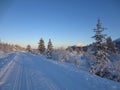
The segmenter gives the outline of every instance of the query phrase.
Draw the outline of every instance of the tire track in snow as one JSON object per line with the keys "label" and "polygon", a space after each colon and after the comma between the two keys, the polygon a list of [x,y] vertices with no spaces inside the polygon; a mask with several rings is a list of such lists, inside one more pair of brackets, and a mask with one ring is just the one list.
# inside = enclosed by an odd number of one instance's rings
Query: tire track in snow
{"label": "tire track in snow", "polygon": [[20,90],[21,83],[19,83],[22,71],[21,72],[21,67],[19,67],[17,71],[16,77],[15,78],[14,85],[12,90]]}
{"label": "tire track in snow", "polygon": [[[15,64],[14,61],[17,56],[16,54],[10,58],[7,58],[12,60],[8,60],[10,61],[6,64],[7,65],[3,67],[0,71],[0,85],[6,84],[5,83],[5,82],[8,76],[13,68]],[[12,55],[11,53],[10,55]]]}
{"label": "tire track in snow", "polygon": [[[24,65],[24,73],[26,84],[26,90],[34,90],[33,87],[31,78],[31,74],[28,68]],[[24,64],[27,62],[23,61]]]}
{"label": "tire track in snow", "polygon": [[33,90],[32,83],[30,75],[28,68],[26,68],[24,64],[25,64],[24,60],[21,60],[21,64],[18,69],[18,70],[14,84],[13,90]]}

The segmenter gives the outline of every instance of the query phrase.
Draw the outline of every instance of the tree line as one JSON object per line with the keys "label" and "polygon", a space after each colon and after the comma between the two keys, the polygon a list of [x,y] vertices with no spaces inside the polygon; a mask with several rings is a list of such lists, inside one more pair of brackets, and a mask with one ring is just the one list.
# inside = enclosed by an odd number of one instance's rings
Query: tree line
{"label": "tree line", "polygon": [[[37,49],[39,54],[46,54],[48,58],[52,58],[53,46],[52,41],[51,43],[51,39],[49,39],[48,44],[46,49],[45,44],[45,43],[42,37],[39,41],[38,45],[38,49]],[[32,52],[30,44],[29,46],[28,44],[26,49],[28,52]]]}

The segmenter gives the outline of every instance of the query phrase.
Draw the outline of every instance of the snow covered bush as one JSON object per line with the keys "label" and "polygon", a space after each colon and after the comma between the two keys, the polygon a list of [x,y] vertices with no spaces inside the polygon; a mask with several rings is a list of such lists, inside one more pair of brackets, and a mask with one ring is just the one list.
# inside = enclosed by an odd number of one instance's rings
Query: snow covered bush
{"label": "snow covered bush", "polygon": [[74,53],[70,52],[72,53],[69,53],[69,62],[75,64],[76,66],[80,66],[80,64],[81,56],[78,54]]}
{"label": "snow covered bush", "polygon": [[113,66],[112,69],[112,74],[111,72],[112,76],[112,79],[116,81],[120,82],[120,61],[115,61],[117,62],[114,62],[112,66]]}
{"label": "snow covered bush", "polygon": [[53,52],[52,56],[54,60],[63,61],[68,61],[69,59],[69,52],[62,48],[58,49],[55,49]]}
{"label": "snow covered bush", "polygon": [[96,63],[96,59],[94,55],[92,54],[93,52],[89,47],[87,51],[88,52],[84,52],[84,56],[83,57],[85,58],[88,69],[88,71],[92,74],[100,76],[100,77],[109,79],[120,82],[120,54],[114,53],[108,53],[107,58],[109,62],[107,63],[102,62],[104,63],[100,62],[102,63]]}
{"label": "snow covered bush", "polygon": [[22,51],[26,49],[18,45],[14,45],[2,42],[0,42],[0,56],[3,56],[13,51],[20,50]]}
{"label": "snow covered bush", "polygon": [[53,59],[58,61],[62,61],[75,64],[77,66],[81,65],[80,64],[81,55],[80,57],[80,55],[75,53],[76,52],[70,52],[62,48],[54,50],[53,54],[52,52],[52,57]]}
{"label": "snow covered bush", "polygon": [[112,80],[114,80],[120,82],[120,54],[114,53],[109,53],[109,56],[108,57],[111,63],[110,62],[109,69],[110,75],[106,78],[108,78]]}
{"label": "snow covered bush", "polygon": [[12,45],[5,43],[0,43],[0,56],[3,56],[7,54],[8,53],[12,52],[13,50],[13,45]]}

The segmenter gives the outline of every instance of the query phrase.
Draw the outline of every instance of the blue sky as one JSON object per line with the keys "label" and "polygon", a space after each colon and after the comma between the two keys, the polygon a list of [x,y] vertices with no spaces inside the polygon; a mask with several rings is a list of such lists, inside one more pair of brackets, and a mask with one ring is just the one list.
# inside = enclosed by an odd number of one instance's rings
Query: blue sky
{"label": "blue sky", "polygon": [[114,39],[119,38],[120,36],[120,0],[0,0],[0,37],[2,41],[15,44],[20,44],[21,46],[25,46],[29,44],[34,47],[38,46],[39,39],[42,37],[45,40],[46,44],[45,42],[46,46],[49,39],[50,37],[55,47],[62,46],[64,47],[80,43],[84,45],[91,44],[94,40],[91,38],[94,34],[93,29],[95,28],[97,23],[97,19],[100,18],[102,23],[103,27],[106,27],[108,29],[103,33],[105,33],[109,36],[110,36]]}

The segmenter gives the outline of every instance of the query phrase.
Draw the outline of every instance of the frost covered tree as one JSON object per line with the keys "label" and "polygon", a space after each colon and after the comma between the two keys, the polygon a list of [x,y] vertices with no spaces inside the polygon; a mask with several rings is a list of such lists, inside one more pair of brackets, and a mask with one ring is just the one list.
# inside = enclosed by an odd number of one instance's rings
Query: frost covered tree
{"label": "frost covered tree", "polygon": [[106,42],[106,37],[105,39],[106,35],[101,33],[106,29],[104,28],[103,28],[101,23],[99,18],[98,20],[98,24],[96,25],[97,27],[95,30],[94,28],[95,34],[93,37],[96,41],[94,45],[95,45],[95,49],[96,49],[94,54],[95,54],[97,62],[102,61],[100,60],[105,60],[106,58],[106,50],[107,48],[105,44]]}
{"label": "frost covered tree", "polygon": [[95,35],[92,37],[94,38],[96,42],[95,41],[94,48],[95,48],[94,51],[95,60],[95,64],[92,68],[92,73],[93,73],[100,76],[104,76],[105,75],[107,70],[105,69],[108,69],[107,63],[108,65],[107,52],[106,37],[106,35],[101,33],[106,29],[104,28],[103,28],[101,23],[99,18],[98,21],[98,22],[96,26],[98,28],[94,29]]}
{"label": "frost covered tree", "polygon": [[47,50],[47,56],[48,58],[52,58],[53,46],[50,38],[48,43]]}
{"label": "frost covered tree", "polygon": [[38,44],[39,44],[38,47],[38,49],[40,54],[44,54],[45,50],[45,44],[43,39],[41,38]]}

